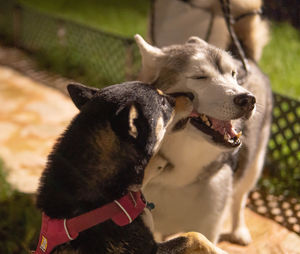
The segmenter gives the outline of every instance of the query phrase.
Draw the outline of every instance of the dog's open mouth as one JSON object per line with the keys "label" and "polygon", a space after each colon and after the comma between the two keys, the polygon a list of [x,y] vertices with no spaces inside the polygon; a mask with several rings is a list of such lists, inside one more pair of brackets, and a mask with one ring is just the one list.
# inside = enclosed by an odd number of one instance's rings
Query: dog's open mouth
{"label": "dog's open mouth", "polygon": [[240,146],[241,142],[240,138],[242,134],[242,132],[237,133],[234,129],[231,123],[231,121],[225,121],[216,119],[212,117],[210,117],[204,114],[200,114],[194,111],[193,111],[191,115],[190,116],[190,121],[192,125],[206,134],[211,136],[216,143],[220,143],[228,147],[235,147]]}

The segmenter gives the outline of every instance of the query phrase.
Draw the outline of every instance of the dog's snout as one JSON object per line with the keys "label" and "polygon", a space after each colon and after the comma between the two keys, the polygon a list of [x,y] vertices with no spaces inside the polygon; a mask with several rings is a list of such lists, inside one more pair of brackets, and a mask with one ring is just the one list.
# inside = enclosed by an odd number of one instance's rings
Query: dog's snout
{"label": "dog's snout", "polygon": [[252,111],[254,109],[256,101],[256,99],[253,95],[248,93],[244,93],[239,95],[234,98],[234,103],[238,106],[245,110],[246,111]]}

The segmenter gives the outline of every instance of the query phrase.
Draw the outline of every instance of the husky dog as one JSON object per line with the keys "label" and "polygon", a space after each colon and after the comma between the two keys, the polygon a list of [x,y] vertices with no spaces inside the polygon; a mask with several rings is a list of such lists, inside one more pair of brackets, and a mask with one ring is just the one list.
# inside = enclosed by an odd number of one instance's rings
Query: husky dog
{"label": "husky dog", "polygon": [[[143,171],[154,153],[158,149],[165,132],[176,111],[176,116],[187,117],[192,109],[191,101],[185,96],[176,94],[176,103],[173,97],[168,96],[148,85],[140,82],[129,82],[108,87],[101,90],[74,84],[68,86],[68,90],[75,105],[79,108],[80,112],[73,120],[66,131],[58,141],[49,157],[48,164],[42,175],[37,200],[37,205],[43,212],[43,222],[39,244],[36,253],[120,253],[128,254],[159,253],[190,254],[195,253],[204,254],[226,254],[216,247],[200,234],[192,232],[181,235],[177,238],[163,243],[156,243],[150,230],[152,215],[146,208],[139,189],[151,174]],[[115,215],[108,214],[107,220],[100,224],[96,223],[89,228],[82,230],[91,220],[105,215],[109,208]],[[136,213],[134,209],[140,209],[140,213]],[[83,221],[84,216],[90,216]]]}
{"label": "husky dog", "polygon": [[[250,72],[243,84],[239,84],[240,77],[244,76],[240,62],[233,59],[228,53],[209,44],[197,37],[192,37],[184,44],[168,46],[161,49],[150,45],[140,36],[136,34],[135,38],[142,56],[142,64],[141,79],[168,93],[181,92],[191,92],[195,97],[193,101],[194,110],[190,117],[176,123],[172,132],[166,136],[157,155],[162,159],[160,167],[162,171],[145,187],[145,196],[157,204],[157,209],[153,212],[155,225],[156,235],[164,238],[175,233],[193,230],[203,234],[215,244],[219,238],[224,220],[226,209],[232,198],[232,228],[230,236],[232,241],[242,244],[248,244],[251,240],[250,234],[245,224],[243,211],[247,198],[248,193],[256,182],[262,169],[269,135],[271,121],[272,97],[268,79],[253,62],[250,62]],[[148,167],[155,170],[155,166],[150,163]]]}
{"label": "husky dog", "polygon": [[[151,40],[159,47],[175,44],[182,44],[191,36],[195,35],[206,40],[207,42],[225,50],[232,49],[231,44],[232,44],[220,4],[220,0],[153,0],[153,12],[151,16]],[[268,41],[269,36],[268,29],[268,23],[260,17],[261,14],[262,0],[230,0],[231,12],[234,22],[233,27],[236,34],[243,47],[248,58],[257,61],[260,59],[263,48]]]}

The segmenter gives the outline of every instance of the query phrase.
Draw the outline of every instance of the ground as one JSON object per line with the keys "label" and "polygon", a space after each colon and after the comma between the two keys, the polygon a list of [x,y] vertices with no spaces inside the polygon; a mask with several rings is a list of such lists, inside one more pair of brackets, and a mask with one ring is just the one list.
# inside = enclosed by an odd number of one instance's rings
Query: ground
{"label": "ground", "polygon": [[64,129],[74,115],[76,114],[77,110],[66,96],[51,88],[41,85],[9,68],[0,67],[0,100],[1,104],[0,111],[0,156],[10,170],[8,176],[8,181],[12,184],[19,190],[23,192],[35,192],[37,187],[39,176],[46,163],[46,159],[55,140]]}
{"label": "ground", "polygon": [[253,240],[250,245],[245,247],[224,242],[219,243],[219,247],[225,250],[231,254],[292,254],[300,254],[300,237],[294,233],[289,231],[275,222],[271,220],[257,214],[253,212],[248,208],[246,211],[246,223],[250,230]]}

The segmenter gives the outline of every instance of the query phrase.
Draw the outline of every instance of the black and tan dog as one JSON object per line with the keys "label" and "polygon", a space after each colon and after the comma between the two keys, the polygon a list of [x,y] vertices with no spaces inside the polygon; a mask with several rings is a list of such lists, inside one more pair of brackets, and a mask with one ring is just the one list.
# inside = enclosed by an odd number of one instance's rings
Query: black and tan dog
{"label": "black and tan dog", "polygon": [[140,191],[143,184],[151,176],[151,172],[144,173],[145,168],[152,156],[158,148],[168,126],[176,112],[186,117],[191,111],[191,103],[187,96],[177,95],[176,99],[140,82],[130,82],[108,87],[100,90],[79,85],[69,85],[68,90],[75,105],[79,108],[80,112],[73,120],[65,132],[58,141],[49,157],[47,166],[41,178],[37,200],[37,204],[43,213],[43,223],[39,242],[36,253],[133,253],[141,254],[146,253],[214,253],[218,254],[225,253],[213,245],[199,233],[187,233],[167,242],[157,244],[154,240],[148,223],[152,218]]}

